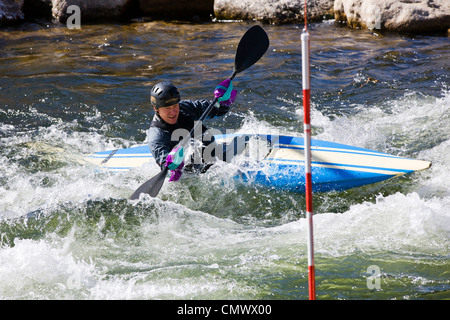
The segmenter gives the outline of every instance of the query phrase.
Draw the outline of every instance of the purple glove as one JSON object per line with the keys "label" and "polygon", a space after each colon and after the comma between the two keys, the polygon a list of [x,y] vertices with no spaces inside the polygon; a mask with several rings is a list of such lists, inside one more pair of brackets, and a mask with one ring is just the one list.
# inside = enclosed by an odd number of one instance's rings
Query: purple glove
{"label": "purple glove", "polygon": [[166,158],[166,161],[165,166],[169,168],[170,171],[171,169],[171,176],[169,180],[170,181],[178,181],[180,178],[182,174],[182,170],[184,166],[184,160],[183,162],[184,155],[184,151],[183,147],[175,147],[169,154]]}
{"label": "purple glove", "polygon": [[237,94],[237,90],[233,90],[233,85],[231,79],[227,79],[223,81],[215,88],[214,93],[215,98],[218,98],[219,103],[222,105],[229,106],[234,102]]}
{"label": "purple glove", "polygon": [[170,171],[171,177],[170,176],[169,182],[174,181],[178,181],[180,178],[182,174],[182,170],[184,166],[184,162],[182,162],[177,169],[173,170]]}

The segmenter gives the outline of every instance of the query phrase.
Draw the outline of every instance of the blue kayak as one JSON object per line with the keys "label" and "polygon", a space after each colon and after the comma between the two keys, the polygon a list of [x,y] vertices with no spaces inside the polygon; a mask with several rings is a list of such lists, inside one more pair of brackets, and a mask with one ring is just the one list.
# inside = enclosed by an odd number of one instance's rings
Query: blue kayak
{"label": "blue kayak", "polygon": [[[248,183],[252,183],[278,189],[304,192],[305,170],[304,139],[301,137],[274,135],[246,134],[225,134],[215,136],[216,142],[227,150],[223,160],[229,162],[238,160],[242,168],[235,178]],[[311,164],[313,188],[314,192],[340,191],[375,183],[403,175],[426,169],[431,166],[431,162],[406,158],[372,150],[326,141],[311,139],[311,150],[312,160]],[[104,170],[115,171],[125,171],[141,166],[145,163],[150,162],[156,164],[147,145],[143,145],[123,149],[102,151],[86,156],[86,160]]]}

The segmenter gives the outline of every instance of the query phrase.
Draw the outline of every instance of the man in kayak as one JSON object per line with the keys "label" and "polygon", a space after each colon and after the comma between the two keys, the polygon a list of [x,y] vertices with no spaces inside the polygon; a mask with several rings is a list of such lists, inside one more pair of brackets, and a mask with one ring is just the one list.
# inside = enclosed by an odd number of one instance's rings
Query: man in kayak
{"label": "man in kayak", "polygon": [[[151,104],[155,111],[155,115],[148,132],[148,142],[150,150],[160,168],[168,167],[171,173],[171,177],[169,181],[177,181],[181,176],[184,165],[182,148],[176,147],[183,137],[176,133],[176,130],[183,129],[188,133],[194,126],[194,122],[200,119],[205,110],[209,107],[210,101],[205,99],[193,101],[189,100],[181,100],[178,89],[170,82],[162,82],[155,85],[151,91]],[[233,88],[231,81],[228,79],[221,82],[214,90],[214,96],[218,98],[219,103],[209,113],[208,118],[212,118],[218,116],[222,116],[227,113],[231,105],[234,101],[237,93]],[[213,138],[206,142],[201,138],[204,146],[214,142]],[[206,133],[207,128],[202,125],[202,135]]]}

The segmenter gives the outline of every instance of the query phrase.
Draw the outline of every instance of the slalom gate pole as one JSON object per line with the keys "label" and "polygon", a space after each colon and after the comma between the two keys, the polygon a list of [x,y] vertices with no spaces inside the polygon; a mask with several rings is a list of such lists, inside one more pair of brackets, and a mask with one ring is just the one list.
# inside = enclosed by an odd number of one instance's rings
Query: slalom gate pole
{"label": "slalom gate pole", "polygon": [[306,0],[305,1],[305,27],[301,35],[302,47],[302,75],[303,97],[304,119],[304,139],[305,161],[305,182],[306,204],[306,215],[308,227],[307,237],[308,253],[308,276],[309,300],[315,300],[315,274],[314,257],[313,234],[313,212],[312,189],[311,160],[311,135],[310,112],[310,62],[309,58],[310,50],[310,40],[307,28],[307,17]]}

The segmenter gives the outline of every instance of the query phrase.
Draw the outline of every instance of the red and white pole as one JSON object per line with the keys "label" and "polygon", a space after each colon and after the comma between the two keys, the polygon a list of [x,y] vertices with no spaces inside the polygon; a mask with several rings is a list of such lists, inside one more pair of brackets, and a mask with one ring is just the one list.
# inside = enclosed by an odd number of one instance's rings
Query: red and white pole
{"label": "red and white pole", "polygon": [[311,135],[310,112],[310,64],[309,60],[310,48],[310,39],[306,24],[306,8],[305,10],[305,28],[302,33],[301,37],[302,45],[302,74],[303,96],[304,118],[304,139],[305,161],[305,182],[306,204],[306,216],[308,224],[307,240],[308,242],[308,276],[309,298],[311,300],[315,300],[315,276],[314,257],[313,234],[313,212],[312,189],[311,160]]}

